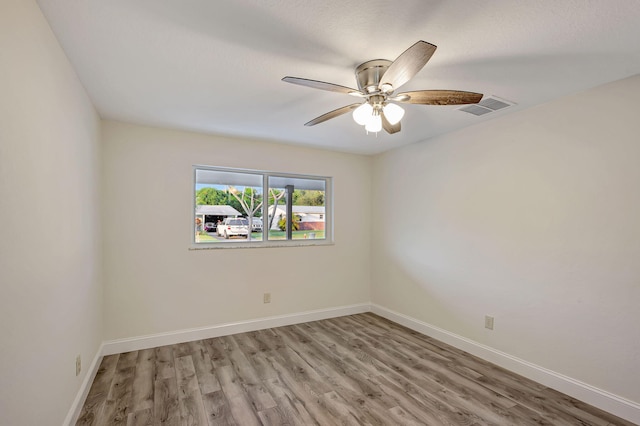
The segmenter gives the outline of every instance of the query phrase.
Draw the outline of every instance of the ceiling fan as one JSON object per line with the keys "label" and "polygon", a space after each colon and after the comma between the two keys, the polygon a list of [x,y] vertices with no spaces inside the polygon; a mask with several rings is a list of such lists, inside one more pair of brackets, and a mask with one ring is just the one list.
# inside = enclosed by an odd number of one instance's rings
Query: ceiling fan
{"label": "ceiling fan", "polygon": [[351,104],[326,113],[306,123],[305,126],[313,126],[352,111],[354,120],[369,132],[378,132],[382,129],[391,134],[401,131],[400,121],[404,114],[403,108],[393,102],[426,105],[457,105],[478,103],[483,95],[479,93],[450,90],[424,90],[396,93],[394,92],[416,75],[426,64],[436,50],[436,46],[424,41],[419,41],[403,52],[395,61],[380,59],[364,62],[355,69],[355,73],[358,89],[320,81],[288,76],[284,77],[283,81],[313,88],[347,94],[364,99],[364,102]]}

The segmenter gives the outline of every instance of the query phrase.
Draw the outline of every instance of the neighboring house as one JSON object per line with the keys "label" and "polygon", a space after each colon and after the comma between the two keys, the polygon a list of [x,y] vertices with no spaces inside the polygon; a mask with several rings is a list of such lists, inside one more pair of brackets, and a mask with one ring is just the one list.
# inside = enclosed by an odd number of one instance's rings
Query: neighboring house
{"label": "neighboring house", "polygon": [[202,224],[207,223],[216,223],[220,220],[224,220],[224,218],[229,217],[235,217],[243,215],[234,208],[228,205],[197,205],[195,209],[195,215],[197,219],[201,219]]}
{"label": "neighboring house", "polygon": [[[298,206],[294,205],[292,208],[292,212],[300,218],[299,225],[299,230],[325,230],[325,206]],[[275,211],[275,218],[270,229],[275,230],[279,229],[278,226],[278,220],[282,217],[286,216],[286,205],[278,205]],[[268,210],[269,212],[269,216],[272,216],[273,206],[270,206]]]}

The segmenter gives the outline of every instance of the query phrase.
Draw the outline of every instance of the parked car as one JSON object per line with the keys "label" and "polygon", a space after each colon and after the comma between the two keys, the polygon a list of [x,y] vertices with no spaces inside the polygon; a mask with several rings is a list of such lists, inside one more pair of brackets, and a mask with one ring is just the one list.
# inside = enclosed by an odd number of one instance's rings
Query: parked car
{"label": "parked car", "polygon": [[218,225],[216,231],[218,236],[223,236],[226,240],[233,236],[241,236],[248,237],[249,232],[248,227],[248,223],[247,219],[243,218],[226,218],[222,223]]}
{"label": "parked car", "polygon": [[216,224],[215,224],[211,222],[207,222],[206,224],[205,222],[204,230],[207,232],[215,232],[217,227]]}
{"label": "parked car", "polygon": [[252,218],[252,232],[262,232],[263,230],[263,223],[261,218],[259,217],[256,217]]}

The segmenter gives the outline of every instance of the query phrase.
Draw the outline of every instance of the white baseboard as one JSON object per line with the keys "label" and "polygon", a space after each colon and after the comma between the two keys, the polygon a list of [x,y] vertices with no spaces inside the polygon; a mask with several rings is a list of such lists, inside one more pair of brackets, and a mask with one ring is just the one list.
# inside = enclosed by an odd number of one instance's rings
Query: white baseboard
{"label": "white baseboard", "polygon": [[640,425],[640,404],[634,402],[580,381],[542,367],[445,330],[378,305],[371,304],[371,312],[418,332],[436,339],[523,376],[622,418]]}
{"label": "white baseboard", "polygon": [[580,381],[542,367],[432,325],[375,304],[358,304],[346,306],[310,311],[212,326],[103,342],[86,375],[76,398],[65,420],[65,425],[72,425],[76,422],[96,374],[103,356],[185,342],[295,324],[367,312],[372,312],[382,317],[453,346],[516,373],[632,422],[640,424],[640,404],[623,398]]}
{"label": "white baseboard", "polygon": [[69,426],[75,425],[80,415],[83,406],[92,384],[95,378],[103,357],[103,344],[101,344],[92,361],[87,371],[74,401],[62,425]]}
{"label": "white baseboard", "polygon": [[103,357],[107,355],[152,348],[167,345],[252,331],[295,324],[367,312],[371,310],[370,304],[352,305],[304,312],[212,326],[178,331],[103,342],[91,363],[76,397],[62,425],[68,426],[75,425],[81,413],[82,408],[98,370]]}
{"label": "white baseboard", "polygon": [[370,304],[358,304],[297,313],[218,325],[177,331],[104,342],[102,355],[108,355],[192,341],[223,336],[240,333],[313,321],[361,313],[370,312]]}

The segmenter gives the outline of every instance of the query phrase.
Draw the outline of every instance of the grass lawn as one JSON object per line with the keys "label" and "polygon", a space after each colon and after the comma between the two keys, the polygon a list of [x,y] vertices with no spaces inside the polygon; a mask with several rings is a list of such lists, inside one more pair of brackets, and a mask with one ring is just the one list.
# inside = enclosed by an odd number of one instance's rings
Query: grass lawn
{"label": "grass lawn", "polygon": [[[315,239],[325,239],[325,230],[320,231],[293,231],[292,235],[293,239],[310,239],[311,234],[315,234]],[[231,241],[231,240],[225,240],[220,238],[216,238],[205,233],[197,236],[197,242],[204,243]],[[269,231],[269,240],[286,240],[286,231],[273,231]],[[252,240],[258,241],[262,241],[262,233],[254,232],[251,235]],[[245,241],[243,238],[233,238],[232,240],[236,241],[240,240]]]}
{"label": "grass lawn", "polygon": [[[324,229],[319,231],[292,231],[292,239],[309,239],[310,234],[314,234],[316,239],[325,239],[325,233]],[[275,231],[271,230],[269,233],[269,240],[282,240],[286,239],[286,231]]]}
{"label": "grass lawn", "polygon": [[[221,237],[215,237],[205,233],[198,235],[196,242],[205,243],[217,242],[234,241],[245,241],[245,239],[240,237],[233,237],[227,240]],[[253,232],[251,235],[252,240],[262,241],[262,233]]]}
{"label": "grass lawn", "polygon": [[217,240],[213,237],[205,233],[201,234],[196,235],[196,242],[216,242]]}

